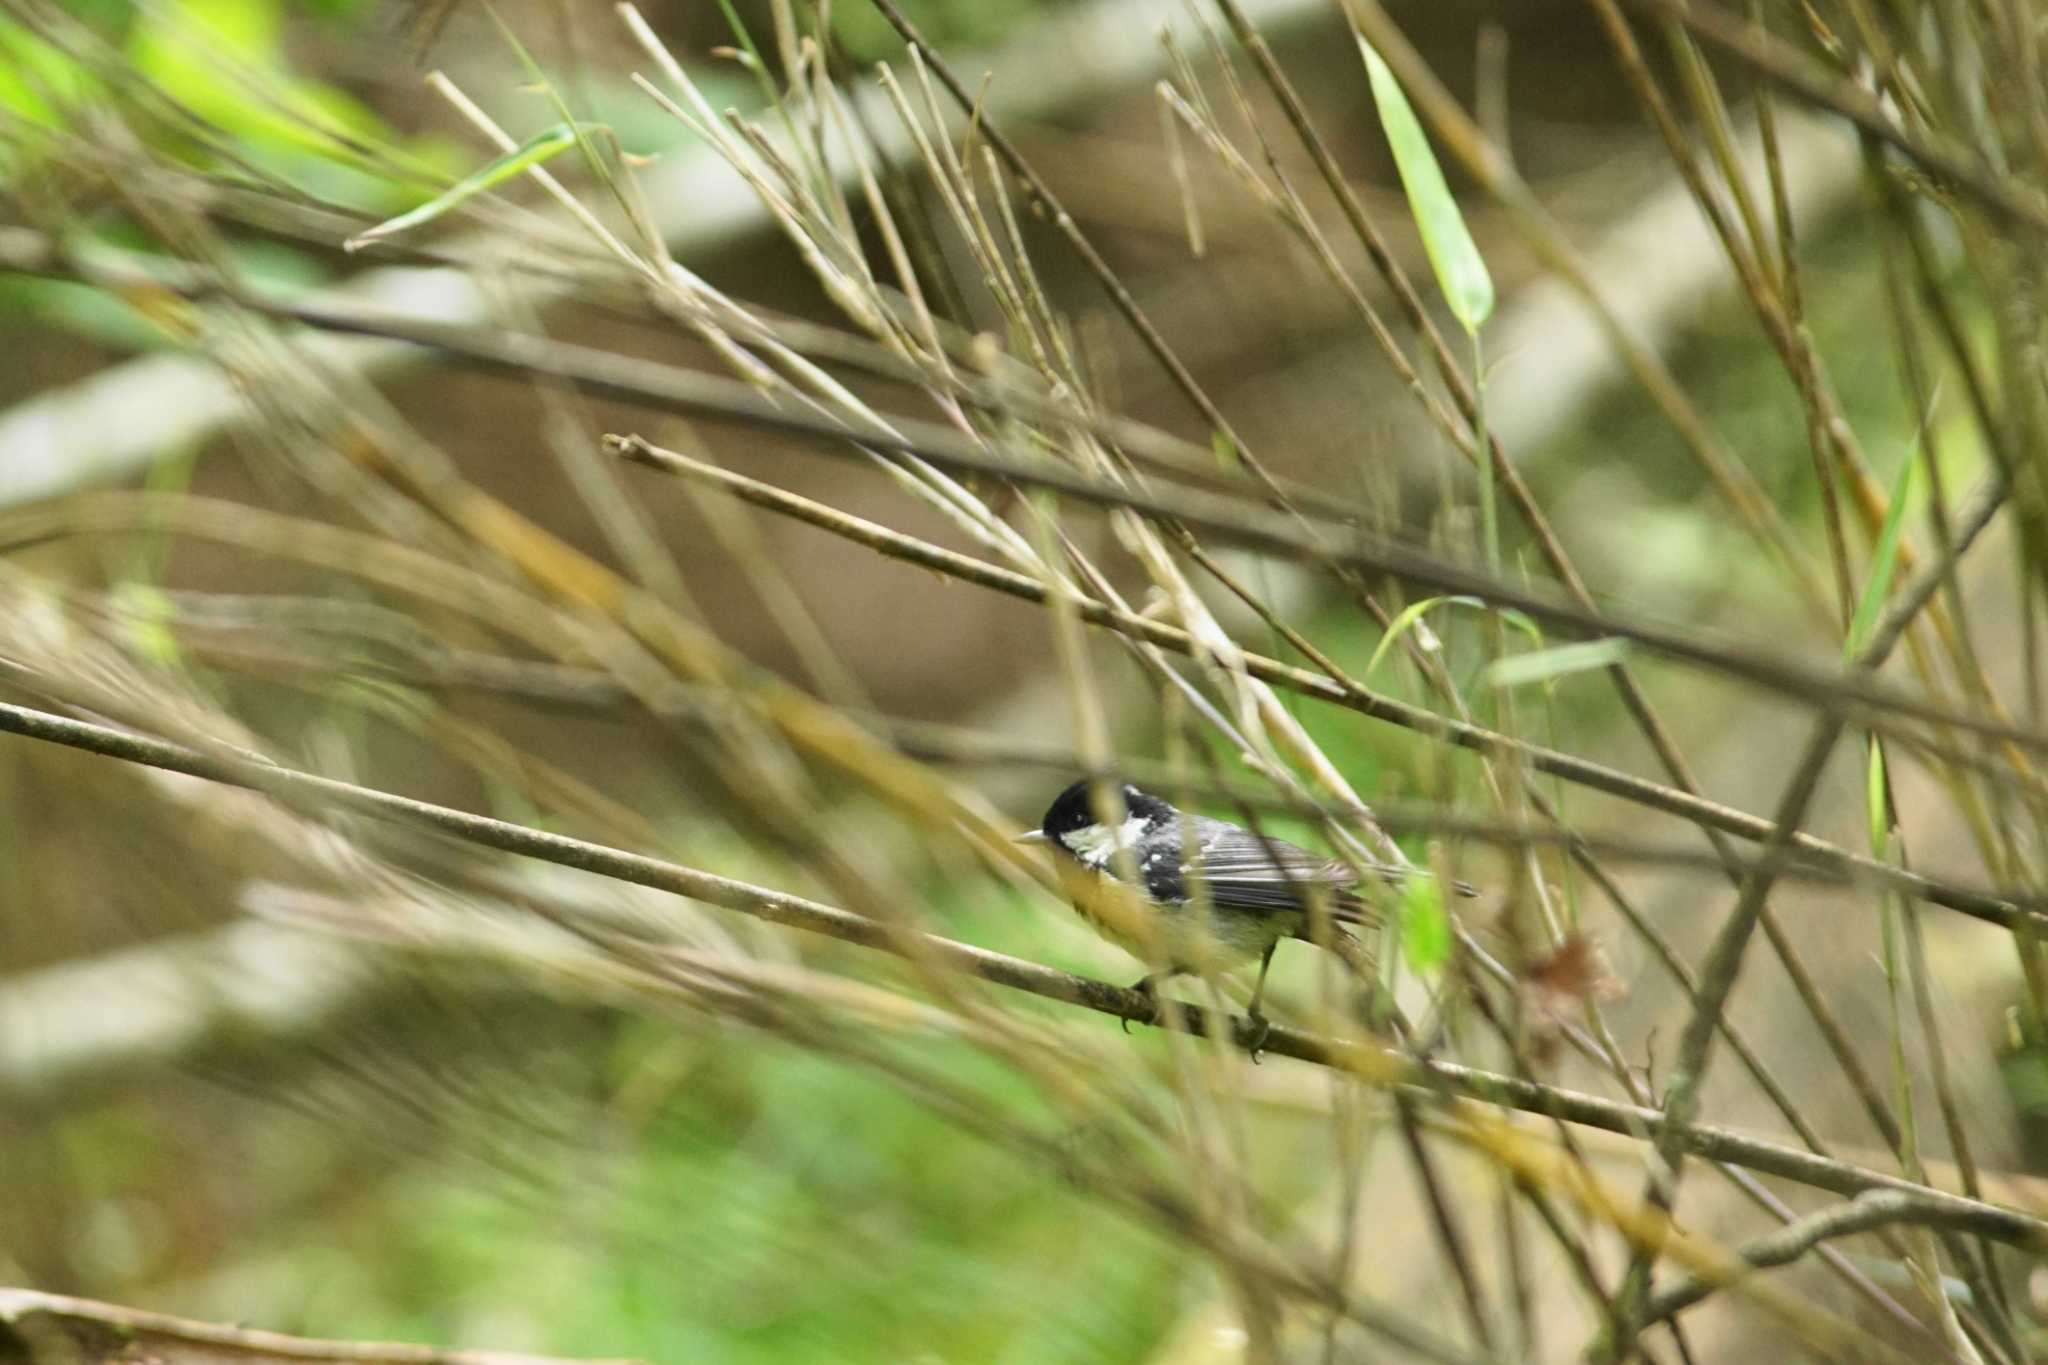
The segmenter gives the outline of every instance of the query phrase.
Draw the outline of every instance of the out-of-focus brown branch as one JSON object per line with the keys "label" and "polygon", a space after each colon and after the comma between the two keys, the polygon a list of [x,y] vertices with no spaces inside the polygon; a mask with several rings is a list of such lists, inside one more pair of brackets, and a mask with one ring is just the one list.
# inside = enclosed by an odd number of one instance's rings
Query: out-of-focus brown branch
{"label": "out-of-focus brown branch", "polygon": [[[520,1353],[447,1349],[411,1343],[363,1342],[306,1338],[234,1325],[195,1320],[98,1301],[19,1288],[0,1288],[0,1355],[13,1356],[9,1344],[18,1345],[27,1361],[52,1365],[217,1365],[225,1359],[248,1362],[349,1362],[364,1365],[565,1365],[559,1358]],[[589,1365],[625,1365],[616,1360]]]}
{"label": "out-of-focus brown branch", "polygon": [[[1250,675],[1477,752],[1513,752],[1541,771],[1754,841],[1769,840],[1774,827],[1766,820],[1733,807],[1695,797],[1558,750],[1532,744],[1358,688],[1259,655],[1244,653],[1239,656]],[[0,513],[0,545],[21,546],[50,537],[152,528],[276,554],[286,542],[302,553],[317,532],[320,563],[336,564],[339,556],[373,550],[382,544],[333,527],[313,527],[243,505],[190,496],[174,498],[111,492],[78,496],[45,506]],[[2028,912],[2025,904],[1855,855],[1801,832],[1793,836],[1799,856],[1844,869],[1846,873],[2008,928]],[[981,572],[967,578],[1032,601],[1044,601],[1044,588],[1034,580],[946,550],[942,560],[911,552],[900,556],[946,572],[955,559]],[[1121,628],[1127,623],[1138,637],[1184,653],[1195,651],[1189,636],[1178,628],[1086,601],[1077,605],[1084,619]],[[844,521],[928,551],[937,548],[826,508]],[[506,598],[507,609],[532,610],[524,599]]]}
{"label": "out-of-focus brown branch", "polygon": [[[338,611],[318,600],[170,593],[184,647],[211,663],[258,676],[327,675],[336,665],[432,692],[469,693],[511,699],[545,710],[630,719],[636,699],[632,691],[597,669],[519,659],[492,652],[453,648],[421,631],[398,630],[409,618],[353,603]],[[1726,857],[1685,844],[1462,815],[1432,803],[1378,801],[1370,808],[1373,820],[1390,832],[1470,841],[1506,849],[1580,849],[1610,861],[1744,875],[1752,861],[1733,851]],[[886,734],[904,754],[932,763],[1073,772],[1087,769],[1087,758],[1069,744],[1025,739],[966,726],[857,710],[856,719]],[[1344,808],[1311,799],[1296,799],[1213,782],[1190,781],[1169,763],[1120,756],[1115,771],[1142,787],[1165,788],[1239,809],[1343,821]],[[1833,886],[1856,886],[1861,881],[1848,863],[1800,861],[1786,868],[1781,878]],[[680,683],[663,716],[714,724],[721,714],[714,700]],[[1995,887],[1981,893],[2019,908],[2048,908],[2026,887]],[[354,638],[358,635],[391,652],[391,657],[363,655],[322,637]],[[302,602],[319,621],[302,625],[293,612]],[[762,490],[772,487],[731,475]]]}
{"label": "out-of-focus brown branch", "polygon": [[[1735,1252],[1751,1271],[1789,1264],[1827,1240],[1902,1224],[1969,1230],[1967,1224],[1955,1221],[1953,1210],[1931,1207],[1905,1191],[1868,1191],[1850,1202],[1821,1211],[1743,1244]],[[1737,1287],[1739,1278],[1717,1283],[1711,1278],[1687,1274],[1653,1293],[1643,1313],[1643,1326],[1669,1318],[1698,1303],[1719,1288]]]}
{"label": "out-of-focus brown branch", "polygon": [[[1770,822],[1698,796],[1566,753],[1429,711],[1259,654],[1244,651],[1238,658],[1250,676],[1474,751],[1516,755],[1536,769],[1748,840],[1768,840],[1774,829]],[[652,445],[636,435],[606,438],[620,455],[669,474],[706,481],[759,507],[789,516],[895,558],[1033,603],[1046,603],[1049,591],[1036,579],[906,535],[762,482]],[[1913,895],[2009,927],[2023,901],[2007,901],[1940,884],[1922,876],[1838,848],[1801,831],[1791,837],[1799,854],[1840,870],[1848,877],[1893,885]],[[1179,653],[1199,656],[1200,647],[1182,628],[1084,598],[1071,604],[1082,620]],[[1911,613],[1897,612],[1886,620],[1902,623]]]}
{"label": "out-of-focus brown branch", "polygon": [[886,429],[862,429],[837,418],[784,407],[742,381],[499,329],[440,324],[352,307],[239,295],[236,304],[263,315],[328,331],[412,342],[435,350],[451,361],[486,371],[552,378],[596,396],[829,439],[811,449],[838,454],[842,444],[913,455],[951,472],[1012,480],[1099,507],[1128,509],[1149,518],[1178,522],[1253,551],[1411,581],[1441,593],[1476,596],[1498,607],[1518,610],[1577,637],[1620,637],[1658,653],[1818,706],[1855,705],[1857,724],[1895,734],[1903,718],[1984,734],[2034,752],[2048,753],[2048,736],[1977,714],[1962,713],[1865,676],[1820,669],[1790,658],[1767,655],[1646,620],[1625,618],[1537,592],[1358,528],[1327,526],[1324,534],[1309,535],[1305,522],[1256,512],[1241,499],[1191,489],[1140,492],[1085,475],[1050,460],[999,458],[950,427],[894,416]]}
{"label": "out-of-focus brown branch", "polygon": [[1790,46],[1741,17],[1696,0],[1622,0],[1632,7],[1679,23],[1801,101],[1849,120],[1858,128],[1900,152],[1927,171],[1963,190],[2007,219],[2039,228],[2048,227],[2048,205],[2021,189],[2016,181],[1953,147],[1937,144],[1898,123],[1870,92],[1848,80],[1830,77]]}
{"label": "out-of-focus brown branch", "polygon": [[[989,982],[1130,1021],[1228,1039],[1235,1045],[1337,1069],[1369,1082],[1452,1094],[1619,1133],[1656,1138],[1666,1127],[1663,1113],[1541,1083],[1277,1025],[1263,1031],[1239,1015],[1220,1022],[1193,1004],[1162,1012],[1148,995],[985,949],[866,918],[823,904],[677,864],[294,770],[230,756],[200,753],[162,740],[0,702],[0,731],[259,791],[285,799],[403,823],[448,837],[649,887],[882,951],[910,955]],[[2048,1251],[2048,1221],[1725,1129],[1689,1124],[1683,1137],[1685,1151],[1849,1196],[1873,1189],[1906,1191],[1987,1237]]]}
{"label": "out-of-focus brown branch", "polygon": [[[1679,1042],[1672,1083],[1664,1104],[1666,1123],[1655,1139],[1657,1158],[1646,1185],[1645,1200],[1668,1211],[1673,1208],[1688,1146],[1684,1136],[1698,1112],[1705,1075],[1724,1009],[1773,882],[1790,858],[1792,832],[1804,821],[1827,761],[1845,727],[1839,712],[1824,715],[1817,721],[1779,803],[1775,823],[1778,829],[1744,880],[1736,904],[1719,927],[1699,970],[1699,990]],[[1597,1359],[1626,1361],[1643,1323],[1640,1313],[1657,1249],[1653,1243],[1638,1246],[1617,1301],[1621,1330]]]}

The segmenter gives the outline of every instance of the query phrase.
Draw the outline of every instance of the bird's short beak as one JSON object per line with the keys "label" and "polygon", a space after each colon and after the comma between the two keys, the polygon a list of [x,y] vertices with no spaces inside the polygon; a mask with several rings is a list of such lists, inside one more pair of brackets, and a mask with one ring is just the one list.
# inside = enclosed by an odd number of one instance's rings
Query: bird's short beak
{"label": "bird's short beak", "polygon": [[1041,843],[1048,842],[1048,837],[1042,829],[1032,829],[1013,837],[1013,842],[1024,844]]}

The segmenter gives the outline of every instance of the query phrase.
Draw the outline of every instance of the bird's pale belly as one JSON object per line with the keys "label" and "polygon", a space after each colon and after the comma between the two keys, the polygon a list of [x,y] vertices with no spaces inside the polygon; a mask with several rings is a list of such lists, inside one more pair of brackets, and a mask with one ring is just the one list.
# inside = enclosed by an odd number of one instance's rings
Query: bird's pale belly
{"label": "bird's pale belly", "polygon": [[1076,910],[1101,933],[1143,961],[1160,963],[1176,970],[1201,971],[1205,965],[1215,970],[1230,971],[1258,960],[1280,939],[1299,934],[1306,920],[1302,911],[1245,911],[1205,907],[1195,902],[1165,903],[1147,902],[1144,923],[1149,933],[1132,933],[1114,907],[1103,907],[1099,898],[1075,897]]}

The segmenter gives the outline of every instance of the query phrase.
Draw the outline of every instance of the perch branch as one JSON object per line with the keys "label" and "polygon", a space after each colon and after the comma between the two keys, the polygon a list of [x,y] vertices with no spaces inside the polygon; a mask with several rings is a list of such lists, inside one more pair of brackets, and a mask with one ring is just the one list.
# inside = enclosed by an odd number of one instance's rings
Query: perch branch
{"label": "perch branch", "polygon": [[[10,1334],[26,1346],[29,1361],[69,1362],[73,1365],[132,1365],[133,1361],[162,1365],[215,1365],[224,1359],[285,1362],[354,1362],[363,1365],[563,1365],[559,1358],[520,1353],[450,1349],[407,1343],[345,1341],[307,1338],[240,1326],[195,1320],[110,1303],[19,1288],[0,1288],[0,1343]],[[617,1360],[589,1365],[626,1365]]]}
{"label": "perch branch", "polygon": [[[1159,1026],[1207,1036],[1211,1028],[1207,1012],[1190,1004],[1165,1013],[1140,992],[944,938],[869,919],[821,903],[653,858],[257,761],[199,752],[163,740],[0,702],[0,731],[295,800],[423,828],[447,837],[668,892],[877,950],[929,961],[998,985],[1141,1024],[1160,1014]],[[1262,1041],[1251,1020],[1233,1015],[1219,1032],[1233,1044],[1340,1070],[1368,1081],[1469,1098],[1617,1133],[1655,1139],[1665,1128],[1663,1113],[1528,1080],[1274,1024]],[[1683,1139],[1687,1152],[1851,1197],[1866,1190],[1905,1191],[1983,1236],[2048,1251],[2048,1222],[2030,1215],[1707,1124],[1686,1126]]]}

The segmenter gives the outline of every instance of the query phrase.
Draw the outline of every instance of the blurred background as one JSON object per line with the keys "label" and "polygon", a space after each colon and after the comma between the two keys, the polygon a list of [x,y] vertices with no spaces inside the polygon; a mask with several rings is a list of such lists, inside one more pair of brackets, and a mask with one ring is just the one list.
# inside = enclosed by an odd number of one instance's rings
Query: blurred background
{"label": "blurred background", "polygon": [[[1968,889],[1987,915],[1916,901],[1818,854],[1777,882],[1726,1009],[1700,1118],[1997,1204],[2037,1210],[2048,1087],[2038,947],[2006,903],[2038,892],[2038,373],[2039,13],[2012,4],[1715,9],[1784,70],[1672,22],[1679,5],[1388,3],[1401,52],[1374,35],[1429,130],[1453,199],[1432,202],[1396,160],[1358,39],[1380,9],[1282,1],[906,0],[901,8],[977,106],[972,120],[868,2],[581,5],[560,0],[0,0],[0,699],[632,850],[1121,985],[1145,969],[1076,919],[1037,863],[1000,852],[1077,775],[1105,764],[1318,848],[1420,864],[1478,885],[1473,901],[1388,893],[1380,985],[1446,1058],[1642,1105],[1666,1094],[1707,947],[1741,897],[1702,821],[1510,751],[1482,759],[1321,692],[1251,682],[1220,646],[1170,656],[762,506],[732,498],[720,470],[1406,706],[1768,819],[1801,768],[1813,698],[1642,648],[1569,653],[1579,635],[1394,572],[1351,573],[1030,487],[776,424],[865,434],[899,418],[994,454],[1209,499],[1264,527],[1284,506],[1517,591],[1594,609],[1832,679],[1902,592],[1932,603],[1876,678],[2006,734],[1859,710],[1795,819],[1832,848]],[[293,792],[259,793],[6,735],[0,757],[0,1282],[305,1335],[654,1361],[958,1361],[1695,1358],[2032,1358],[2040,1343],[2031,1255],[1975,1237],[1864,1236],[1767,1278],[1811,1307],[1729,1293],[1640,1340],[1613,1327],[1635,1246],[1583,1191],[1366,1080],[1140,1028],[663,892],[511,856]],[[1692,1163],[1679,1222],[1730,1247],[1839,1197],[1773,1182],[1763,1198]],[[1276,1021],[1376,1038],[1329,956],[1289,943],[1275,960]],[[1511,1130],[1633,1200],[1655,1167],[1643,1143],[1528,1120]],[[1493,304],[1447,304],[1430,204],[1469,229]],[[1427,1325],[1439,1347],[1383,1334],[1345,1292]],[[619,458],[625,434],[677,453],[686,478]],[[649,396],[678,371],[725,382],[715,401]],[[1185,999],[1242,1007],[1235,980],[1186,984]]]}

